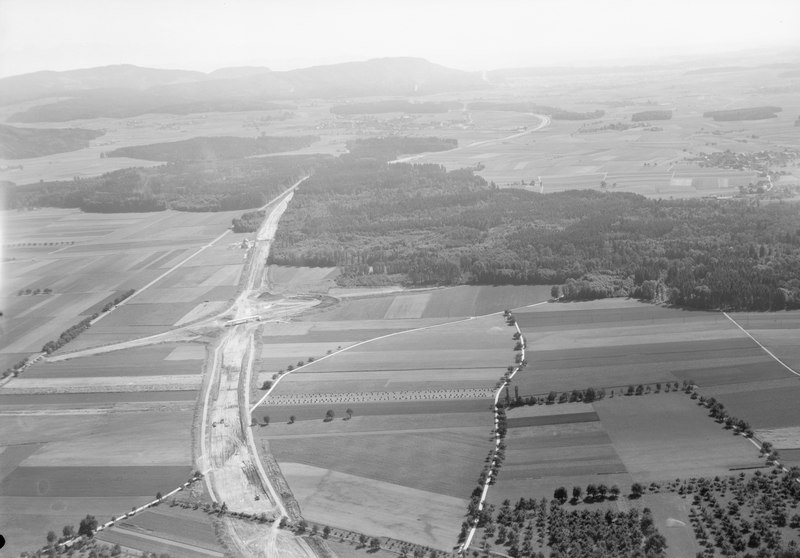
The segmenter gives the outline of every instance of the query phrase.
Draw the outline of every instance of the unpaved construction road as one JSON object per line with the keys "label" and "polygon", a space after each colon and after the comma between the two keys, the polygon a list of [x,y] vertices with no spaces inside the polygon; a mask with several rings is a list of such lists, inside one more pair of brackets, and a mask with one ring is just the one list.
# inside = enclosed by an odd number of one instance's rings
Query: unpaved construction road
{"label": "unpaved construction road", "polygon": [[[265,276],[267,259],[279,220],[293,195],[291,191],[266,209],[268,213],[248,254],[243,287],[227,315],[231,316],[210,351],[206,365],[200,435],[200,452],[197,465],[205,474],[205,483],[213,500],[226,504],[230,510],[259,514],[264,513],[277,519],[287,515],[286,509],[258,457],[249,422],[249,390],[260,322],[301,311],[316,303],[311,301],[271,300],[265,301],[259,299]],[[232,539],[243,555],[248,556],[314,558],[314,554],[306,544],[287,531],[232,521],[226,521]]]}

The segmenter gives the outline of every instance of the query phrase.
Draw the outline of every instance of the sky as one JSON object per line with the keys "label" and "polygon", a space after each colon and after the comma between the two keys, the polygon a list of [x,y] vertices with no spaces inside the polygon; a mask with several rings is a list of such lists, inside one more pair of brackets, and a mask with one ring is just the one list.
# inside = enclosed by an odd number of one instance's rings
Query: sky
{"label": "sky", "polygon": [[800,53],[800,0],[267,0],[0,0],[0,77],[42,70],[62,70],[125,63],[143,66],[208,71],[228,66],[259,65],[277,70],[389,56],[417,56],[448,66],[469,71],[511,67],[598,64],[645,61],[666,56],[721,53],[749,49],[791,49]]}

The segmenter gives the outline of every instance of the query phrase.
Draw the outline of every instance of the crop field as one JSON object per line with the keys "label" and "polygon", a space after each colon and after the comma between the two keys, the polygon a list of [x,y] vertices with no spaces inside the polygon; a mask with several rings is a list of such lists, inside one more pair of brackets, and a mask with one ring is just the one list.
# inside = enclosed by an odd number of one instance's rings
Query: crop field
{"label": "crop field", "polygon": [[[654,388],[659,384],[693,382],[705,397],[713,396],[723,403],[730,415],[748,421],[760,439],[771,441],[776,449],[787,454],[787,463],[792,464],[800,453],[800,411],[795,403],[800,395],[800,380],[771,357],[724,315],[718,313],[688,312],[623,301],[609,301],[568,304],[551,304],[514,312],[528,345],[526,356],[530,365],[511,382],[523,396],[601,387],[620,396],[630,386],[645,385]],[[644,438],[657,440],[656,432],[647,432],[647,425],[664,425],[667,416],[655,422],[643,421],[641,426],[624,420],[628,413],[617,401],[641,402],[643,417],[647,412],[645,407],[670,400],[672,394],[662,393],[641,398],[607,398],[594,404],[603,428],[611,432],[619,424],[619,431],[642,432],[644,437],[627,456],[615,438],[615,448],[629,472],[635,475],[637,470],[652,471],[655,476],[661,466],[670,467],[669,454],[662,455],[657,462],[644,464],[638,470],[634,456],[659,456],[659,448],[646,446]],[[736,314],[734,319],[776,354],[793,364],[797,362],[796,333],[799,322],[793,313],[763,314]],[[695,470],[703,469],[702,449],[709,446],[701,436],[703,425],[686,426],[685,432],[693,432],[681,444],[684,448],[695,446]],[[723,457],[725,451],[714,441],[714,456]],[[667,413],[668,409],[653,407],[652,412]],[[745,467],[730,460],[728,468]],[[614,408],[622,410],[620,417],[611,413]],[[681,460],[692,461],[689,456],[681,454]],[[719,426],[706,417],[712,428]]]}
{"label": "crop field", "polygon": [[198,545],[170,540],[166,537],[156,536],[137,530],[119,527],[115,526],[98,534],[97,539],[114,545],[118,544],[124,548],[128,548],[136,552],[144,552],[158,554],[164,553],[177,558],[206,558],[210,557],[221,558],[225,555],[218,550],[210,550]]}
{"label": "crop field", "polygon": [[270,440],[270,447],[279,463],[298,463],[448,496],[465,499],[469,498],[476,465],[486,456],[488,433],[491,429],[490,419],[483,426],[459,428],[455,427],[432,429],[425,426],[430,417],[420,414],[416,430],[388,431],[309,435],[292,438],[288,436]]}
{"label": "crop field", "polygon": [[300,464],[281,464],[282,471],[303,511],[304,518],[325,524],[380,536],[387,536],[444,550],[450,550],[454,545],[467,501],[393,484]]}
{"label": "crop field", "polygon": [[542,286],[457,286],[418,292],[402,292],[380,296],[357,298],[345,298],[340,305],[314,314],[312,319],[316,321],[381,320],[432,318],[453,318],[478,316],[513,308],[517,308],[548,300],[550,296],[550,288]]}
{"label": "crop field", "polygon": [[800,344],[797,340],[800,335],[800,313],[794,312],[785,312],[781,313],[731,313],[731,317],[735,320],[760,342],[773,352],[780,359],[796,371],[800,371]]}
{"label": "crop field", "polygon": [[336,267],[293,267],[270,265],[268,269],[268,282],[271,288],[287,293],[299,293],[326,292],[335,285],[334,279],[340,273]]}
{"label": "crop field", "polygon": [[[255,435],[268,443],[307,519],[377,535],[391,536],[445,550],[453,547],[468,498],[491,443],[491,398],[495,384],[514,360],[512,329],[497,315],[375,339],[340,352],[337,347],[393,332],[412,313],[417,323],[425,305],[444,290],[363,299],[371,304],[383,304],[382,318],[368,319],[367,323],[385,326],[379,330],[364,327],[354,313],[350,321],[311,322],[307,331],[278,338],[265,337],[261,355],[270,355],[266,362],[282,362],[281,368],[311,354],[301,353],[299,347],[316,354],[317,359],[282,379],[268,399],[253,412],[253,418],[263,425],[268,420],[270,426],[253,426]],[[479,290],[462,289],[448,295],[452,301],[461,296],[462,308],[474,309],[481,304]],[[361,327],[339,332],[331,339],[319,324],[348,323]],[[496,295],[486,306],[512,300],[523,291]],[[475,386],[484,395],[459,398],[458,392]],[[384,400],[364,399],[371,392],[388,394]],[[384,497],[404,511],[390,514]],[[332,421],[323,421],[329,409],[335,415]],[[322,400],[314,405],[295,399]],[[419,527],[420,522],[428,526],[424,533]],[[354,401],[342,396],[351,392]],[[501,313],[504,305],[491,309]],[[335,352],[322,359],[329,349]],[[311,336],[309,346],[302,342]]]}
{"label": "crop field", "polygon": [[[127,465],[144,466],[187,466],[191,464],[190,435],[192,413],[188,411],[173,412],[141,413],[111,413],[102,418],[101,422],[89,429],[74,427],[65,435],[56,439],[50,438],[45,445],[23,461],[20,466],[89,466],[93,465],[115,467]],[[65,418],[68,423],[73,418]]]}
{"label": "crop field", "polygon": [[721,314],[675,310],[625,301],[610,300],[576,304],[550,304],[514,313],[527,341],[529,367],[515,379],[522,394],[538,394],[590,387],[623,388],[632,385],[692,380],[702,388],[712,391],[717,386],[772,381],[786,378],[789,374],[734,325]]}
{"label": "crop field", "polygon": [[139,506],[152,500],[152,495],[132,497],[80,497],[58,498],[0,496],[0,522],[6,542],[3,552],[11,556],[17,556],[23,551],[38,550],[46,544],[45,536],[50,529],[59,534],[65,525],[71,525],[77,529],[80,520],[88,514],[94,515],[99,519],[107,520],[114,516],[118,516],[127,511],[133,506]]}
{"label": "crop field", "polygon": [[171,490],[187,480],[191,472],[191,466],[122,466],[110,467],[82,465],[78,467],[64,466],[40,467],[36,466],[18,467],[0,483],[0,495],[5,496],[61,498],[76,497],[128,497],[150,495],[155,496],[155,492]]}
{"label": "crop field", "polygon": [[[147,347],[126,349],[109,353],[35,365],[26,370],[24,374],[24,379],[43,378],[84,378],[114,376],[142,376],[199,374],[202,363],[197,361],[204,359],[204,348],[200,345],[185,345],[172,343]],[[183,353],[193,358],[177,358]],[[191,349],[195,350],[195,354],[187,353]]]}
{"label": "crop field", "polygon": [[[73,210],[43,209],[25,212],[5,212],[6,237],[4,279],[0,301],[4,308],[0,355],[30,354],[128,288],[140,289],[185,259],[225,230],[237,212],[197,214],[174,212],[119,214],[86,214]],[[69,345],[69,350],[162,331],[192,313],[198,318],[204,315],[203,306],[212,302],[223,303],[232,298],[243,261],[244,252],[239,246],[242,235],[230,235],[189,261],[193,267],[180,268],[134,298],[80,336]]]}
{"label": "crop field", "polygon": [[89,408],[95,406],[106,408],[111,408],[118,404],[134,402],[148,403],[152,406],[168,402],[188,402],[193,404],[198,394],[198,390],[146,391],[139,391],[78,393],[55,393],[26,395],[22,394],[4,395],[0,391],[0,407],[9,406],[13,408],[30,407],[38,407],[40,410],[43,405],[56,410]]}
{"label": "crop field", "polygon": [[593,404],[573,403],[518,408],[509,411],[506,459],[500,471],[497,483],[489,492],[491,501],[497,503],[516,494],[528,497],[550,497],[556,487],[604,483],[608,486],[616,484],[626,492],[632,482],[664,482],[683,477],[729,475],[731,471],[763,467],[764,463],[755,447],[743,437],[733,435],[707,416],[707,412],[681,391],[640,396],[606,398]]}
{"label": "crop field", "polygon": [[127,542],[135,548],[143,549],[142,543],[146,544],[149,551],[152,546],[160,545],[156,552],[167,552],[171,555],[184,556],[216,556],[221,558],[225,549],[217,542],[214,526],[210,517],[202,511],[194,511],[163,504],[149,509],[119,523],[113,528],[98,535],[99,539],[123,545]]}

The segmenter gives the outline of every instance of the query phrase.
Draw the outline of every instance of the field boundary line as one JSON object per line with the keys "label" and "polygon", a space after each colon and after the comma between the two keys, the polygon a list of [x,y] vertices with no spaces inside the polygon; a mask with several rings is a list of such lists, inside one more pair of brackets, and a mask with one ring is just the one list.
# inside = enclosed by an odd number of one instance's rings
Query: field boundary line
{"label": "field boundary line", "polygon": [[[494,421],[495,426],[494,430],[495,444],[493,451],[492,459],[489,467],[490,471],[495,467],[497,463],[498,453],[502,439],[498,430],[499,426],[499,416],[497,407],[501,393],[504,387],[508,386],[511,380],[526,364],[525,354],[526,342],[518,323],[515,319],[513,324],[519,336],[521,354],[519,363],[497,389],[495,394],[493,407]],[[470,547],[478,526],[478,518],[476,518],[458,552],[460,556],[465,556],[467,551]],[[484,482],[483,488],[478,506],[478,513],[483,510],[493,476],[489,474]],[[522,307],[525,308],[530,308],[549,303],[549,300]]]}
{"label": "field boundary line", "polygon": [[746,335],[752,340],[764,351],[771,357],[785,368],[796,376],[800,377],[800,374],[785,363],[767,348],[726,312],[722,311],[723,315],[736,326]]}
{"label": "field boundary line", "polygon": [[[277,386],[281,379],[298,370],[304,370],[315,363],[337,355],[346,351],[371,342],[403,334],[456,324],[472,320],[485,318],[503,313],[503,310],[490,313],[478,316],[472,316],[448,322],[404,330],[399,331],[362,341],[331,353],[304,365],[291,371],[286,372],[275,379],[272,385],[262,397],[250,408],[250,413],[254,412],[256,408],[262,404]],[[519,308],[528,308],[548,303],[550,301],[545,301],[521,307]]]}

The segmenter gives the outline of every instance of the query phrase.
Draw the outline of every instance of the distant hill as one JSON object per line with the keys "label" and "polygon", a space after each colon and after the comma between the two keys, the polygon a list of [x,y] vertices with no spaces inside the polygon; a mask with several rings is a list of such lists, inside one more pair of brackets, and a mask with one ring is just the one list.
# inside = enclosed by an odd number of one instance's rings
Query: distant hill
{"label": "distant hill", "polygon": [[53,96],[60,96],[69,98],[32,107],[9,117],[12,122],[53,122],[96,117],[126,117],[155,112],[186,113],[182,106],[199,107],[215,106],[220,110],[258,110],[258,102],[312,98],[333,98],[377,95],[412,96],[487,87],[480,74],[451,69],[418,58],[386,58],[277,72],[257,67],[226,68],[209,73],[157,70],[132,66],[115,66],[66,72],[42,72],[0,79],[0,105]]}
{"label": "distant hill", "polygon": [[141,90],[156,86],[205,79],[207,74],[192,71],[146,68],[125,64],[57,72],[53,71],[43,71],[0,79],[0,105],[4,105],[47,97],[69,96],[81,91],[96,89],[118,89]]}
{"label": "distant hill", "polygon": [[687,71],[684,75],[696,75],[711,74],[722,73],[737,72],[752,69],[747,67],[741,66],[724,66],[720,67],[707,67],[699,68]]}
{"label": "distant hill", "polygon": [[78,150],[87,147],[91,140],[104,135],[103,131],[73,128],[67,129],[47,129],[14,127],[0,124],[0,159],[20,159],[37,157]]}

